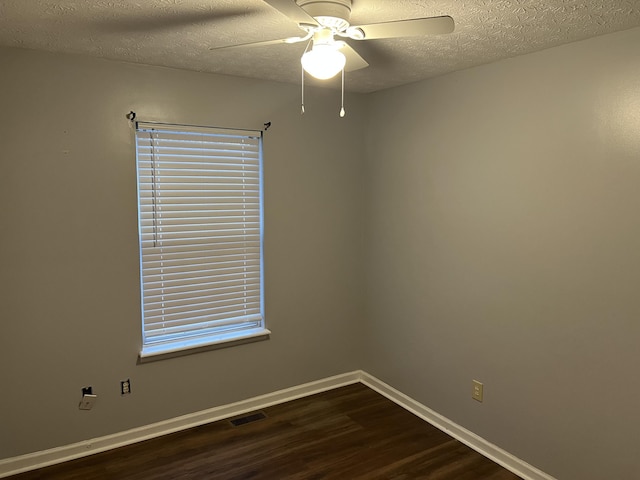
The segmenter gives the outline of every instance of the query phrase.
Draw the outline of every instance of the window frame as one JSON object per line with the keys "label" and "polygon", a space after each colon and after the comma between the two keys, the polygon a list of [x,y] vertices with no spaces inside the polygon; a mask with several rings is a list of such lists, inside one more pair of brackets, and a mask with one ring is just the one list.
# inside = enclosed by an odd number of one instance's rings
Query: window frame
{"label": "window frame", "polygon": [[[138,242],[140,267],[141,325],[142,343],[139,355],[139,362],[151,361],[163,358],[189,354],[212,349],[221,348],[268,339],[271,333],[266,327],[264,311],[264,200],[263,177],[263,132],[258,130],[244,130],[201,126],[146,122],[135,122],[136,177],[138,210]],[[153,143],[152,132],[154,132],[157,140],[160,133],[168,138],[173,135],[202,136],[209,135],[209,139],[218,137],[248,139],[255,141],[257,146],[258,226],[259,231],[258,276],[254,273],[249,276],[253,281],[259,280],[259,313],[250,315],[242,315],[210,321],[211,325],[203,328],[201,320],[182,319],[180,324],[184,326],[184,332],[165,336],[166,338],[175,337],[171,339],[157,340],[163,335],[156,335],[154,340],[149,340],[149,325],[146,321],[147,313],[145,302],[145,279],[149,279],[149,272],[145,270],[143,262],[151,247],[143,247],[145,235],[149,235],[149,227],[143,227],[143,208],[147,214],[152,209],[154,219],[157,213],[155,203],[156,196],[160,197],[160,185],[176,174],[159,175],[155,172],[158,155],[153,151],[145,157],[151,156],[152,176],[151,194],[154,199],[154,205],[142,207],[144,192],[148,193],[150,183],[141,181],[142,162],[141,143],[148,139]],[[227,172],[214,168],[211,183],[217,183]],[[209,160],[203,164],[210,166],[221,160],[215,155],[207,150],[211,157],[197,156]],[[213,221],[208,214],[204,223],[210,228],[216,229]],[[246,211],[247,207],[243,195],[242,206],[243,217],[247,215]],[[205,142],[215,147],[221,148],[221,141]],[[246,233],[238,235],[247,242],[250,235]],[[163,292],[162,322],[165,322],[164,309],[164,289]],[[245,161],[244,152],[234,160]],[[185,213],[193,212],[182,212],[178,220],[182,223]],[[195,192],[204,192],[196,189],[187,191],[193,196]],[[219,186],[205,192],[210,193],[223,187]],[[172,157],[172,164],[179,164],[180,161]],[[242,192],[242,188],[234,187],[236,193]],[[242,288],[234,288],[234,292],[238,293]],[[250,198],[255,202],[255,191]],[[208,247],[213,251],[221,252],[213,247]],[[234,331],[229,331],[229,328],[239,327]],[[181,167],[173,167],[182,173]],[[223,324],[218,326],[212,325],[219,322]],[[204,183],[207,188],[214,186]],[[190,310],[183,305],[182,310]],[[180,189],[185,186],[181,182]],[[209,332],[203,335],[205,329]],[[165,288],[163,279],[162,288]],[[255,301],[251,304],[255,307]],[[200,324],[200,328],[194,327]],[[186,153],[192,154],[191,150]]]}

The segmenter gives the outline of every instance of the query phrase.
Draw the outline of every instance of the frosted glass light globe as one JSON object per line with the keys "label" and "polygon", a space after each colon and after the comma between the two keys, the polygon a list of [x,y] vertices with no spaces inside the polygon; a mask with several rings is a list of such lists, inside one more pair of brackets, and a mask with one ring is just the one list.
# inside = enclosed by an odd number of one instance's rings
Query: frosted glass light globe
{"label": "frosted glass light globe", "polygon": [[344,68],[346,62],[346,58],[343,53],[339,51],[336,45],[324,44],[317,44],[313,46],[312,50],[307,52],[302,56],[301,61],[304,70],[314,77],[322,80],[332,78]]}

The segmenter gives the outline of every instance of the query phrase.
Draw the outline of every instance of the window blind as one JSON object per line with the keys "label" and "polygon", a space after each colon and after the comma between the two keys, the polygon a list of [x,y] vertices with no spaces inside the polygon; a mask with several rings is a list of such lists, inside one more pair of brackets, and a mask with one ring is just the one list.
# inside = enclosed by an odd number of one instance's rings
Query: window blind
{"label": "window blind", "polygon": [[223,338],[232,339],[263,327],[261,166],[262,144],[261,132],[234,131],[199,127],[184,127],[138,123],[136,131],[143,319],[143,348],[176,348]]}

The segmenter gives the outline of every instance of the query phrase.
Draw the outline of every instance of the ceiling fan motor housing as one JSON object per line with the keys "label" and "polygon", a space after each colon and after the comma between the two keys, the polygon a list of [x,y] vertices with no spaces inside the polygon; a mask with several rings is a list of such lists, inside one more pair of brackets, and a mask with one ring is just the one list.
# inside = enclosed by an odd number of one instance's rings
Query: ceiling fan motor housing
{"label": "ceiling fan motor housing", "polygon": [[327,27],[339,32],[346,30],[349,26],[350,15],[351,11],[351,0],[297,0],[297,4],[306,12],[317,20],[320,25]]}

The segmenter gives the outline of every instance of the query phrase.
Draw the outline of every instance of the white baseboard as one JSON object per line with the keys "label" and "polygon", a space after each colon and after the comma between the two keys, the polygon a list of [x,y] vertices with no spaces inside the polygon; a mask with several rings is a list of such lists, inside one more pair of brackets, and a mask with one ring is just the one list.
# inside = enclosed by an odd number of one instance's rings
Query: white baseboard
{"label": "white baseboard", "polygon": [[361,371],[355,371],[281,390],[230,404],[220,406],[125,431],[68,445],[6,459],[0,460],[0,478],[60,463],[172,433],[208,423],[262,409],[271,406],[347,385],[360,382]]}
{"label": "white baseboard", "polygon": [[376,378],[365,372],[361,372],[360,382],[366,385],[422,419],[510,471],[526,480],[557,480],[551,476],[536,468],[461,426],[455,423]]}
{"label": "white baseboard", "polygon": [[526,480],[556,480],[548,475],[435,412],[374,377],[362,371],[354,371],[244,400],[163,421],[118,433],[59,447],[6,459],[0,460],[0,478],[60,463],[172,433],[219,420],[232,417],[271,406],[351,384],[361,382],[441,430]]}

